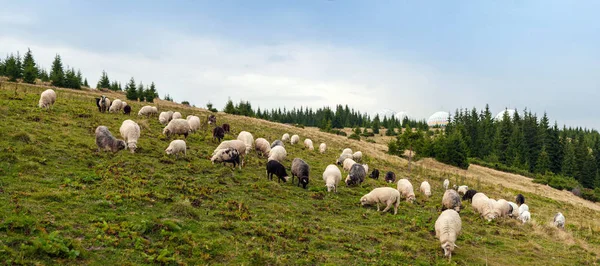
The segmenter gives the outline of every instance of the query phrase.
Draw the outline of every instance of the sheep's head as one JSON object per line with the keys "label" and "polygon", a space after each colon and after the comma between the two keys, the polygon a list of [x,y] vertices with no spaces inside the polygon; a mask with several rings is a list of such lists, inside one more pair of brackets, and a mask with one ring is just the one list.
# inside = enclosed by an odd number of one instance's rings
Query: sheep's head
{"label": "sheep's head", "polygon": [[441,245],[441,246],[444,251],[444,256],[447,256],[449,259],[450,262],[451,257],[455,247],[458,248],[458,246],[453,243],[447,242]]}
{"label": "sheep's head", "polygon": [[326,184],[327,190],[329,192],[334,191],[335,189],[335,185],[333,184]]}
{"label": "sheep's head", "polygon": [[302,187],[306,189],[307,184],[308,186],[309,181],[309,177],[307,176],[300,178],[300,183],[304,186]]}
{"label": "sheep's head", "polygon": [[163,131],[163,133],[165,136],[169,136],[170,132],[169,128],[167,128],[165,127]]}
{"label": "sheep's head", "polygon": [[289,176],[285,176],[284,178],[283,176],[283,181],[286,182],[287,182],[291,179],[290,178]]}
{"label": "sheep's head", "polygon": [[364,196],[360,199],[361,206],[362,204],[363,206],[369,204],[369,201],[367,195],[366,195]]}
{"label": "sheep's head", "polygon": [[131,153],[135,153],[135,151],[137,147],[136,143],[132,142],[128,143],[128,149],[129,149]]}
{"label": "sheep's head", "polygon": [[123,140],[118,140],[117,143],[117,151],[120,150],[126,149],[127,146],[125,141]]}
{"label": "sheep's head", "polygon": [[413,203],[414,203],[415,199],[416,199],[414,194],[411,194],[407,196],[407,201]]}

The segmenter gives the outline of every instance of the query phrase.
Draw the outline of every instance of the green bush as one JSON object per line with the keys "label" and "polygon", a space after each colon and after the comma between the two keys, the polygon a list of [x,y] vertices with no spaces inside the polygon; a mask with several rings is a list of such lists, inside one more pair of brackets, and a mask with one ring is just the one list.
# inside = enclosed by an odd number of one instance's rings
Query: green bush
{"label": "green bush", "polygon": [[361,138],[360,137],[360,136],[354,133],[349,136],[347,137],[350,139],[359,140],[359,142]]}

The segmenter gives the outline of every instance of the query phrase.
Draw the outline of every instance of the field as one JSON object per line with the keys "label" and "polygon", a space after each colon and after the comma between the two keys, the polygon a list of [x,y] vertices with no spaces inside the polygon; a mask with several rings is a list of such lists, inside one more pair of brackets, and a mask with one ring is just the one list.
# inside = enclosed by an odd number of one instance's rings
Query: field
{"label": "field", "polygon": [[[256,119],[217,113],[218,123],[231,123],[233,134],[226,135],[226,139],[235,139],[235,133],[245,130],[271,141],[287,132],[311,138],[317,147],[320,142],[328,143],[328,151],[324,154],[304,149],[301,145],[286,144],[288,169],[294,157],[302,158],[311,165],[311,180],[307,191],[292,184],[267,180],[265,172],[266,159],[252,153],[247,156],[245,168],[240,169],[211,164],[209,157],[216,145],[207,127],[187,137],[188,149],[186,157],[174,158],[163,153],[170,141],[164,136],[157,118],[138,117],[137,112],[144,104],[127,101],[133,108],[132,115],[99,113],[93,99],[101,92],[56,89],[59,99],[51,110],[40,110],[37,106],[39,93],[46,88],[3,82],[0,88],[0,233],[0,260],[6,264],[67,265],[136,265],[140,264],[193,265],[362,265],[366,264],[389,265],[407,264],[420,265],[591,265],[600,263],[600,206],[541,185],[531,183],[524,177],[507,174],[476,166],[464,171],[427,159],[417,162],[410,174],[405,160],[385,154],[385,144],[357,141],[307,128],[303,129]],[[431,182],[434,195],[428,199],[416,191],[417,201],[413,204],[402,202],[398,214],[378,213],[374,207],[361,207],[358,199],[375,187],[390,186],[381,180],[368,179],[362,186],[348,188],[341,184],[338,193],[327,193],[321,175],[327,165],[333,162],[345,147],[363,151],[365,164],[384,172],[392,170],[400,177],[409,177],[415,189],[424,180]],[[463,230],[451,262],[444,258],[433,227],[441,208],[442,181],[446,178],[484,192],[491,197],[512,200],[517,193],[524,193],[532,215],[532,222],[524,225],[509,219],[486,222],[473,213],[470,204],[465,203],[461,215]],[[103,124],[119,137],[119,127],[124,119],[133,119],[143,129],[137,152],[98,152],[94,140],[94,129]],[[158,100],[158,109],[179,111],[185,116],[195,114],[206,120],[208,111]],[[559,230],[549,225],[556,211],[562,211],[568,219],[565,230]],[[105,93],[110,98],[124,98],[123,94]]]}

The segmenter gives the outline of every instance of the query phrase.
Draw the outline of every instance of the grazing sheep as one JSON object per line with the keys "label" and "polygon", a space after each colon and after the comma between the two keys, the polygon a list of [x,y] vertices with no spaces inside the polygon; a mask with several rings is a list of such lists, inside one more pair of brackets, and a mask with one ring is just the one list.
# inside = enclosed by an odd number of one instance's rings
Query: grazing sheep
{"label": "grazing sheep", "polygon": [[219,142],[223,139],[225,134],[223,128],[216,126],[213,130],[212,134],[213,136],[213,141],[216,140]]}
{"label": "grazing sheep", "polygon": [[485,194],[481,193],[477,193],[473,196],[472,201],[472,205],[473,209],[477,212],[484,218],[488,221],[490,221],[497,218],[497,214],[498,213],[494,212],[494,208],[495,200],[491,199],[488,198]]}
{"label": "grazing sheep", "polygon": [[349,148],[345,148],[342,152],[341,154],[347,154],[352,155],[353,153],[351,149]]}
{"label": "grazing sheep", "polygon": [[135,122],[129,119],[124,121],[123,122],[120,128],[120,133],[122,137],[127,144],[129,151],[134,154],[137,147],[137,142],[140,136],[140,129],[139,125]]}
{"label": "grazing sheep", "polygon": [[97,98],[99,97],[95,98],[96,104],[98,108],[99,113],[100,112],[103,112],[102,107],[104,106],[101,103],[102,98]]}
{"label": "grazing sheep", "polygon": [[110,106],[109,111],[110,113],[114,113],[119,112],[122,110],[123,104],[122,106],[122,101],[119,99],[115,99]]}
{"label": "grazing sheep", "polygon": [[449,184],[450,186],[450,181],[447,179],[445,179],[443,183],[444,190],[448,190]]}
{"label": "grazing sheep", "polygon": [[465,194],[468,190],[468,186],[464,185],[460,185],[462,186],[458,186],[457,191],[460,194],[465,195]]}
{"label": "grazing sheep", "polygon": [[245,143],[246,147],[246,154],[247,154],[253,149],[254,139],[253,135],[250,133],[246,131],[241,131],[238,135],[237,139],[242,141]]}
{"label": "grazing sheep", "polygon": [[560,212],[558,212],[554,217],[553,222],[554,226],[564,229],[565,221],[566,220],[564,215]]}
{"label": "grazing sheep", "polygon": [[390,171],[388,171],[385,175],[384,181],[387,183],[392,183],[396,182],[396,176],[394,172]]}
{"label": "grazing sheep", "polygon": [[56,101],[57,97],[55,91],[51,89],[47,89],[41,93],[40,98],[38,104],[39,108],[51,108],[52,106]]}
{"label": "grazing sheep", "polygon": [[525,203],[525,199],[523,195],[522,194],[518,194],[516,197],[515,201],[518,206],[520,206]]}
{"label": "grazing sheep", "polygon": [[524,223],[528,222],[529,220],[530,222],[531,216],[531,215],[529,211],[525,211],[519,216],[519,220],[523,222]]}
{"label": "grazing sheep", "polygon": [[369,177],[374,179],[378,179],[380,174],[378,169],[374,169],[369,176]]}
{"label": "grazing sheep", "polygon": [[348,158],[349,159],[344,160],[343,165],[343,170],[346,171],[350,171],[351,167],[355,164],[357,163],[352,159]]}
{"label": "grazing sheep", "polygon": [[314,148],[313,143],[311,139],[306,139],[305,138],[304,143],[305,148],[307,148],[311,151],[315,149]]}
{"label": "grazing sheep", "polygon": [[173,118],[173,111],[168,111],[166,112],[161,112],[159,115],[159,122],[163,125],[165,125],[169,123]]}
{"label": "grazing sheep", "polygon": [[220,143],[218,147],[213,151],[212,155],[216,154],[218,150],[222,149],[233,148],[237,150],[241,157],[243,157],[246,153],[245,151],[246,147],[244,143],[242,141],[238,140],[227,140],[229,141],[224,141]]}
{"label": "grazing sheep", "polygon": [[420,190],[426,197],[430,197],[431,195],[431,188],[430,184],[426,181],[423,181],[420,186]]}
{"label": "grazing sheep", "polygon": [[226,123],[225,122],[222,126],[223,129],[225,133],[230,133],[231,129],[230,130],[230,125]]}
{"label": "grazing sheep", "polygon": [[281,139],[281,141],[285,142],[290,141],[290,135],[287,133],[283,134],[283,135]]}
{"label": "grazing sheep", "polygon": [[333,164],[329,164],[331,165],[328,165],[323,173],[323,178],[326,184],[327,190],[329,192],[333,191],[337,193],[337,186],[341,179],[341,172],[337,166]]}
{"label": "grazing sheep", "polygon": [[297,135],[293,135],[291,138],[291,144],[294,145],[299,142],[299,136]]}
{"label": "grazing sheep", "polygon": [[191,132],[195,132],[200,129],[201,124],[200,119],[198,116],[192,115],[188,115],[186,118],[190,127]]}
{"label": "grazing sheep", "polygon": [[509,217],[516,218],[520,217],[519,216],[519,208],[517,204],[513,202],[508,202],[508,203],[511,207],[512,210],[511,211],[509,214]]}
{"label": "grazing sheep", "polygon": [[442,211],[448,209],[453,209],[457,212],[460,212],[461,206],[461,200],[459,194],[453,189],[448,189],[450,190],[446,190],[443,196],[442,201]]}
{"label": "grazing sheep", "polygon": [[354,185],[360,185],[364,180],[366,176],[366,172],[363,166],[359,164],[354,164],[351,168],[345,182],[347,186]]}
{"label": "grazing sheep", "polygon": [[369,166],[366,164],[362,164],[363,168],[365,169],[365,173],[368,173],[369,170]]}
{"label": "grazing sheep", "polygon": [[353,160],[355,160],[357,162],[361,162],[362,160],[362,155],[363,155],[361,151],[358,151],[353,154],[352,155]]}
{"label": "grazing sheep", "polygon": [[182,114],[179,112],[173,112],[172,117],[172,119],[180,119],[182,118]]}
{"label": "grazing sheep", "polygon": [[279,140],[275,140],[271,145],[271,148],[275,148],[273,147],[278,146],[284,147],[284,145],[283,141]]}
{"label": "grazing sheep", "polygon": [[477,194],[477,191],[473,189],[468,189],[470,190],[467,190],[463,196],[462,200],[464,201],[465,200],[469,200],[467,201],[472,202],[472,199],[475,194]]}
{"label": "grazing sheep", "polygon": [[438,238],[441,244],[441,247],[444,251],[444,256],[448,257],[449,261],[451,260],[452,252],[455,250],[453,249],[458,247],[455,243],[460,233],[461,233],[462,225],[461,219],[458,213],[455,210],[449,209],[442,212],[436,221],[435,224],[436,237]]}
{"label": "grazing sheep", "polygon": [[509,217],[512,213],[512,206],[506,200],[502,199],[498,199],[495,203],[494,207],[495,211],[499,214],[499,217]]}
{"label": "grazing sheep", "polygon": [[173,140],[165,150],[166,154],[169,155],[175,154],[178,158],[179,154],[179,153],[183,153],[185,157],[186,155],[186,142],[183,140]]}
{"label": "grazing sheep", "polygon": [[124,140],[117,139],[113,136],[106,126],[98,126],[95,131],[95,135],[97,147],[98,147],[98,151],[103,150],[109,150],[113,152],[118,152],[116,151],[122,150],[126,148],[126,144]]}
{"label": "grazing sheep", "polygon": [[321,143],[319,146],[319,152],[323,154],[324,153],[326,152],[327,147],[325,143]]}
{"label": "grazing sheep", "polygon": [[272,176],[275,175],[278,177],[278,182],[282,182],[280,181],[287,182],[287,180],[289,180],[285,167],[279,162],[275,160],[271,160],[267,162],[266,167],[267,176],[269,180],[272,180]]}
{"label": "grazing sheep", "polygon": [[269,154],[268,160],[274,160],[279,162],[282,163],[285,159],[287,155],[287,153],[284,147],[280,146],[276,146],[272,148]]}
{"label": "grazing sheep", "polygon": [[172,135],[184,135],[185,139],[187,136],[191,131],[190,127],[186,119],[172,119],[168,124],[163,130],[163,134],[168,137]]}
{"label": "grazing sheep", "polygon": [[266,139],[262,138],[257,138],[255,141],[256,152],[263,156],[268,156],[269,153],[271,149],[270,144]]}
{"label": "grazing sheep", "polygon": [[216,124],[216,116],[214,115],[209,115],[207,119],[208,121],[208,123],[209,125]]}
{"label": "grazing sheep", "polygon": [[138,112],[138,116],[146,116],[148,117],[157,113],[157,110],[155,110],[155,107],[149,106],[143,106]]}
{"label": "grazing sheep", "polygon": [[395,189],[388,187],[379,187],[381,188],[376,188],[367,194],[363,196],[360,200],[361,206],[376,204],[377,206],[377,211],[380,211],[380,203],[385,204],[387,208],[384,208],[382,212],[387,212],[394,205],[394,215],[396,215],[400,201],[400,193]]}
{"label": "grazing sheep", "polygon": [[292,182],[294,182],[294,177],[297,176],[298,178],[298,185],[299,187],[301,183],[304,189],[306,189],[309,182],[309,176],[310,168],[308,164],[303,160],[299,158],[294,158],[292,162],[291,172],[292,174]]}
{"label": "grazing sheep", "polygon": [[211,161],[214,165],[215,162],[222,162],[223,164],[228,163],[232,163],[234,168],[237,164],[238,165],[240,170],[241,168],[240,157],[240,153],[234,148],[229,147],[231,148],[221,149],[219,150],[212,156]]}
{"label": "grazing sheep", "polygon": [[336,164],[341,165],[342,165],[345,160],[348,159],[353,159],[352,154],[343,154],[337,159]]}
{"label": "grazing sheep", "polygon": [[130,115],[131,111],[131,107],[128,105],[126,105],[123,109],[123,113],[127,115]]}
{"label": "grazing sheep", "polygon": [[523,212],[528,211],[529,211],[528,205],[527,204],[523,204],[519,206],[519,215],[522,215]]}
{"label": "grazing sheep", "polygon": [[414,202],[416,198],[414,192],[413,187],[412,185],[408,179],[400,179],[397,184],[397,188],[403,198],[406,198],[407,203],[408,202]]}
{"label": "grazing sheep", "polygon": [[158,115],[158,111],[157,107],[153,106],[151,108],[151,114],[154,115]]}

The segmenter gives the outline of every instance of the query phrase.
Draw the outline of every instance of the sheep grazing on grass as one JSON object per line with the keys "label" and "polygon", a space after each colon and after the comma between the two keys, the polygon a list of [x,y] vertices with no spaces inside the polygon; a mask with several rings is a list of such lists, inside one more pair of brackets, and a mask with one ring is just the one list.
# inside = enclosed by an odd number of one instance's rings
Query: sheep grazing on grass
{"label": "sheep grazing on grass", "polygon": [[124,121],[123,122],[120,128],[120,133],[122,137],[127,144],[129,151],[134,154],[137,147],[137,142],[140,136],[140,129],[139,125],[135,122],[129,119]]}
{"label": "sheep grazing on grass", "polygon": [[423,181],[420,186],[420,190],[422,194],[423,194],[427,197],[430,197],[431,195],[431,188],[430,184],[426,181]]}
{"label": "sheep grazing on grass", "polygon": [[214,115],[209,115],[207,119],[208,121],[208,123],[209,125],[216,124],[216,116]]}
{"label": "sheep grazing on grass", "polygon": [[292,174],[292,182],[294,182],[294,177],[298,176],[298,186],[302,185],[303,188],[306,189],[309,182],[309,176],[310,168],[308,164],[303,160],[299,158],[294,158],[292,162],[291,172]]}
{"label": "sheep grazing on grass", "polygon": [[525,211],[520,215],[519,220],[522,221],[524,223],[525,223],[531,220],[531,215],[529,211]]}
{"label": "sheep grazing on grass", "polygon": [[396,176],[394,172],[390,171],[389,170],[386,174],[384,179],[386,183],[395,183],[396,181]]}
{"label": "sheep grazing on grass", "polygon": [[446,178],[443,182],[443,184],[444,190],[448,190],[450,183],[451,182],[447,179]]}
{"label": "sheep grazing on grass", "polygon": [[[213,151],[212,155],[215,155],[218,151],[222,149],[233,148],[237,150],[241,157],[243,157],[246,152],[245,150],[246,148],[245,144],[242,141],[238,140],[227,140],[229,141],[224,141],[220,143],[218,147]],[[243,164],[243,159],[242,162]]]}
{"label": "sheep grazing on grass", "polygon": [[458,186],[458,188],[456,189],[459,194],[465,195],[465,194],[468,190],[468,186],[464,185],[460,185],[462,186]]}
{"label": "sheep grazing on grass", "polygon": [[283,135],[281,139],[281,141],[286,142],[290,141],[290,135],[287,133],[283,134]]}
{"label": "sheep grazing on grass", "polygon": [[416,198],[414,192],[413,187],[409,180],[407,179],[400,179],[397,184],[397,188],[400,193],[402,198],[405,198],[407,202],[414,202]]}
{"label": "sheep grazing on grass", "polygon": [[223,139],[225,134],[223,129],[221,127],[217,126],[215,128],[214,127],[212,132],[213,140],[214,141],[220,142]]}
{"label": "sheep grazing on grass", "polygon": [[143,106],[138,112],[138,116],[146,116],[148,117],[158,113],[156,107],[148,106]]}
{"label": "sheep grazing on grass", "polygon": [[119,99],[115,99],[112,103],[109,109],[109,112],[112,113],[116,113],[121,111],[123,107],[123,102]]}
{"label": "sheep grazing on grass", "polygon": [[234,169],[237,164],[241,170],[240,153],[235,149],[230,147],[225,149],[220,149],[212,156],[211,161],[214,165],[215,161],[217,163],[222,162],[223,164],[228,163],[232,163]]}
{"label": "sheep grazing on grass", "polygon": [[378,179],[380,174],[378,169],[374,169],[369,176],[369,177],[374,179]]}
{"label": "sheep grazing on grass", "polygon": [[166,112],[161,112],[159,115],[159,122],[163,125],[167,125],[173,118],[173,113],[172,111],[168,111]]}
{"label": "sheep grazing on grass", "polygon": [[347,154],[352,155],[353,153],[351,149],[349,148],[345,148],[342,152],[341,154]]}
{"label": "sheep grazing on grass", "polygon": [[104,103],[103,98],[106,98],[103,96],[98,98],[95,98],[96,104],[98,108],[98,111],[101,112],[105,112],[107,110]]}
{"label": "sheep grazing on grass", "polygon": [[268,156],[269,153],[271,149],[270,144],[266,139],[262,138],[257,138],[255,141],[255,145],[257,153],[263,156]]}
{"label": "sheep grazing on grass", "polygon": [[436,221],[435,224],[436,237],[438,238],[441,244],[441,247],[444,251],[444,256],[447,256],[450,262],[453,250],[459,247],[455,244],[458,236],[460,235],[462,227],[461,219],[459,215],[454,209],[449,209],[442,212]]}
{"label": "sheep grazing on grass", "polygon": [[333,191],[337,193],[337,186],[341,179],[341,172],[337,166],[332,164],[328,165],[323,173],[323,178],[325,182],[328,193],[329,192]]}
{"label": "sheep grazing on grass", "polygon": [[284,147],[284,145],[283,141],[279,140],[276,140],[272,142],[271,147],[272,148],[276,147],[274,146],[279,146]]}
{"label": "sheep grazing on grass", "polygon": [[519,208],[517,204],[513,202],[508,202],[508,203],[511,207],[511,212],[509,213],[509,217],[516,218],[520,217],[519,216]]}
{"label": "sheep grazing on grass", "polygon": [[322,154],[326,152],[327,147],[325,143],[321,143],[319,146],[319,152]]}
{"label": "sheep grazing on grass", "polygon": [[473,189],[470,189],[466,191],[462,198],[463,202],[465,200],[469,200],[467,201],[472,202],[472,199],[475,194],[477,194],[477,191]]}
{"label": "sheep grazing on grass", "polygon": [[126,144],[124,140],[117,139],[113,136],[106,126],[98,126],[95,131],[96,143],[98,147],[98,151],[105,150],[109,150],[113,152],[117,152],[126,148]]}
{"label": "sheep grazing on grass", "polygon": [[344,160],[343,165],[343,170],[348,171],[350,171],[351,167],[355,164],[357,163],[352,159],[348,158],[349,159]]}
{"label": "sheep grazing on grass", "polygon": [[512,216],[513,208],[509,203],[509,202],[503,199],[500,199],[496,201],[494,206],[495,212],[499,213],[499,217],[508,217]]}
{"label": "sheep grazing on grass", "polygon": [[443,196],[442,201],[442,211],[448,209],[452,209],[458,212],[460,212],[461,206],[461,200],[459,194],[453,189],[448,189],[450,190],[446,190]]}
{"label": "sheep grazing on grass", "polygon": [[523,195],[522,194],[518,194],[516,197],[515,201],[518,206],[520,206],[525,203],[525,199]]}
{"label": "sheep grazing on grass", "polygon": [[41,93],[40,98],[38,104],[39,108],[51,108],[52,106],[56,101],[57,97],[55,91],[51,89],[47,89]]}
{"label": "sheep grazing on grass", "polygon": [[485,219],[488,221],[495,220],[498,216],[498,212],[497,214],[494,210],[495,200],[491,199],[488,198],[485,194],[481,193],[476,193],[472,198],[472,206],[474,210],[478,213]]}
{"label": "sheep grazing on grass", "polygon": [[278,177],[278,182],[282,182],[280,181],[287,182],[287,180],[289,180],[285,167],[279,162],[275,160],[271,160],[267,162],[266,167],[267,176],[269,180],[272,180],[272,176],[274,175]]}
{"label": "sheep grazing on grass", "polygon": [[400,201],[400,193],[395,189],[388,187],[379,187],[381,188],[376,188],[367,194],[363,196],[360,200],[361,205],[368,205],[377,204],[377,211],[380,211],[380,203],[387,205],[381,212],[387,212],[394,205],[394,215],[396,215]]}
{"label": "sheep grazing on grass", "polygon": [[123,113],[127,115],[130,115],[131,111],[131,107],[128,105],[126,105],[123,109]]}
{"label": "sheep grazing on grass", "polygon": [[353,161],[354,159],[357,162],[361,162],[362,160],[362,156],[363,156],[362,152],[358,151],[352,154]]}
{"label": "sheep grazing on grass", "polygon": [[246,131],[241,131],[238,135],[237,139],[242,141],[245,143],[246,147],[246,154],[250,152],[253,148],[254,140],[254,138],[252,134]]}
{"label": "sheep grazing on grass", "polygon": [[528,211],[529,211],[529,208],[527,204],[521,204],[519,207],[519,214],[520,216],[523,212]]}
{"label": "sheep grazing on grass", "polygon": [[565,222],[566,220],[564,215],[560,212],[558,212],[554,217],[553,222],[554,226],[556,226],[558,228],[564,229]]}
{"label": "sheep grazing on grass", "polygon": [[172,119],[168,124],[163,130],[163,134],[168,137],[169,137],[173,135],[182,135],[186,138],[191,131],[190,127],[186,119]]}
{"label": "sheep grazing on grass", "polygon": [[314,148],[313,143],[311,139],[305,139],[304,142],[304,147],[311,151],[315,149]]}
{"label": "sheep grazing on grass", "polygon": [[346,179],[345,182],[347,186],[356,185],[360,185],[364,180],[366,176],[366,172],[363,165],[358,164],[354,164],[350,169],[349,174]]}
{"label": "sheep grazing on grass", "polygon": [[368,173],[369,170],[369,166],[366,164],[362,164],[363,168],[365,169],[365,173]]}
{"label": "sheep grazing on grass", "polygon": [[294,145],[299,142],[299,136],[297,135],[293,135],[291,138],[291,144]]}
{"label": "sheep grazing on grass", "polygon": [[186,118],[190,127],[191,132],[195,132],[200,129],[201,124],[200,119],[198,116],[190,115],[189,114]]}
{"label": "sheep grazing on grass", "polygon": [[342,165],[345,160],[348,159],[353,159],[352,154],[343,154],[337,159],[336,164],[341,165]]}
{"label": "sheep grazing on grass", "polygon": [[222,127],[225,133],[230,133],[231,129],[229,124],[225,123],[222,125]]}
{"label": "sheep grazing on grass", "polygon": [[182,118],[182,114],[179,112],[173,112],[172,117],[172,119],[180,119]]}
{"label": "sheep grazing on grass", "polygon": [[269,153],[268,161],[269,160],[275,160],[281,163],[284,161],[287,155],[287,153],[284,147],[280,146],[276,146],[270,149],[272,150]]}
{"label": "sheep grazing on grass", "polygon": [[186,156],[186,142],[183,140],[173,140],[165,150],[166,154],[169,155],[176,155],[177,158],[181,152],[184,156]]}

